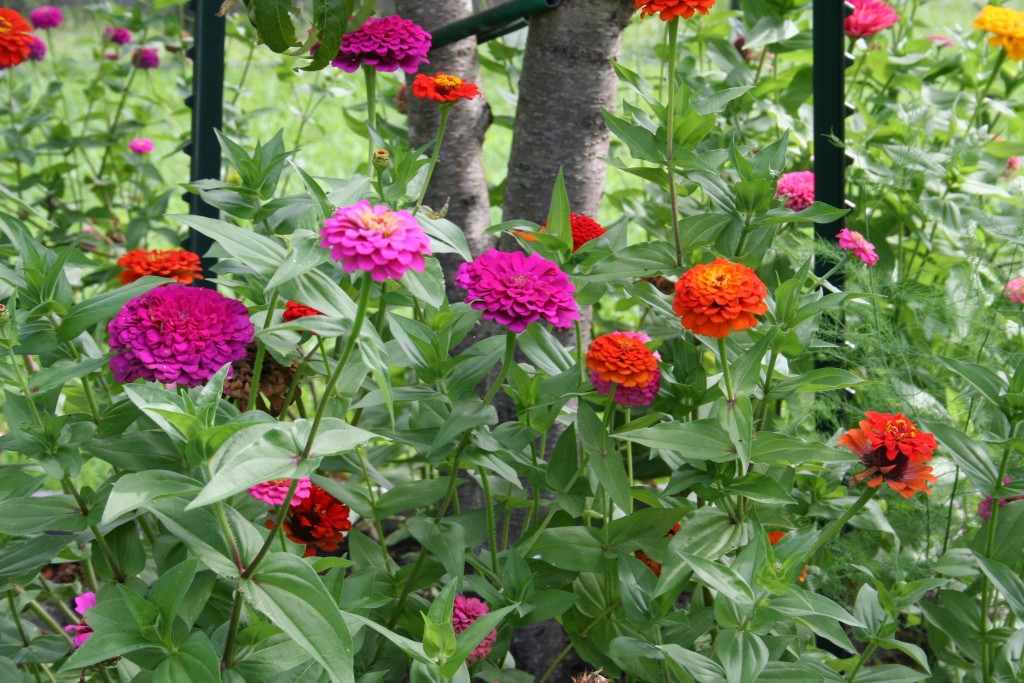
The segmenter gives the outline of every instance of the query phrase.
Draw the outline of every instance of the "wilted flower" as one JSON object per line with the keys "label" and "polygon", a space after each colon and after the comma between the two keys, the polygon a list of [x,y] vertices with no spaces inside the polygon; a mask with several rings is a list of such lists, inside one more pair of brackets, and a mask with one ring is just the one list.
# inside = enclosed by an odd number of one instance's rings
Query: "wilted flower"
{"label": "wilted flower", "polygon": [[662,21],[666,21],[680,17],[687,19],[693,16],[696,11],[705,16],[715,4],[715,0],[635,0],[635,9],[640,11],[642,16],[658,14]]}
{"label": "wilted flower", "polygon": [[472,262],[461,264],[456,275],[456,284],[467,291],[466,303],[483,312],[483,317],[507,326],[514,333],[524,332],[528,324],[543,319],[558,328],[569,328],[579,317],[578,307],[573,295],[575,289],[568,277],[558,266],[535,253],[526,256],[520,252],[502,252],[495,249],[489,249]]}
{"label": "wilted flower", "polygon": [[1018,277],[1008,282],[1005,288],[1006,295],[1009,300],[1015,303],[1020,303],[1024,304],[1024,277]]}
{"label": "wilted flower", "polygon": [[32,61],[42,61],[45,57],[47,53],[47,47],[44,41],[37,36],[33,36],[33,41],[31,45],[28,59]]}
{"label": "wilted flower", "polygon": [[30,53],[33,42],[32,27],[24,17],[14,10],[0,7],[0,68],[6,69],[21,63],[29,58]]}
{"label": "wilted flower", "polygon": [[651,340],[646,334],[634,332],[614,332],[594,338],[586,355],[586,365],[598,379],[609,384],[614,383],[623,388],[647,386],[653,382],[658,368],[656,355],[644,344]]}
{"label": "wilted flower", "polygon": [[448,74],[437,74],[432,77],[422,73],[417,75],[412,85],[413,96],[423,99],[430,99],[444,103],[452,103],[462,99],[472,99],[481,94],[476,85],[465,81],[456,76]]}
{"label": "wilted flower", "polygon": [[1007,7],[999,7],[988,5],[982,9],[971,25],[975,28],[993,33],[989,40],[989,45],[1005,47],[1008,57],[1017,60],[1024,60],[1024,12],[1011,9]]}
{"label": "wilted flower", "polygon": [[935,483],[936,479],[932,474],[932,467],[922,464],[930,460],[937,445],[934,435],[920,430],[902,414],[881,414],[868,410],[864,415],[869,419],[859,422],[859,428],[850,430],[839,439],[838,443],[847,447],[858,456],[866,469],[850,479],[851,484],[857,484],[867,479],[868,487],[877,487],[884,482],[906,498],[912,497],[916,491],[922,491],[929,495],[928,482]]}
{"label": "wilted flower", "polygon": [[63,15],[60,9],[53,6],[45,5],[32,10],[29,15],[32,26],[37,29],[50,29],[59,27],[63,20]]}
{"label": "wilted flower", "polygon": [[787,198],[785,206],[794,211],[800,211],[807,208],[815,202],[815,177],[813,171],[799,171],[784,174],[778,179],[776,199]]}
{"label": "wilted flower", "polygon": [[[298,359],[293,360],[289,365],[284,365],[276,360],[272,354],[266,353],[260,369],[260,375],[255,408],[277,417],[286,409],[285,400],[293,390],[293,397],[301,395],[301,389],[292,386],[298,366]],[[251,395],[258,344],[250,343],[247,347],[247,356],[232,362],[232,369],[223,386],[224,395],[236,399],[239,410],[243,412],[250,410],[249,400]]]}
{"label": "wilted flower", "polygon": [[90,591],[75,598],[75,611],[83,617],[81,624],[72,624],[65,626],[64,630],[68,633],[73,635],[73,640],[72,647],[78,649],[93,633],[93,629],[86,624],[85,614],[88,610],[96,606],[97,603],[95,593]]}
{"label": "wilted flower", "polygon": [[103,38],[108,41],[113,42],[119,45],[124,45],[132,41],[132,33],[127,28],[116,28],[112,26],[107,26],[103,32]]}
{"label": "wilted flower", "polygon": [[229,299],[210,289],[189,287],[181,284],[171,284],[159,287],[128,301],[108,327],[110,348],[115,354],[109,364],[116,380],[123,383],[140,378],[150,381],[192,387],[203,384],[225,365],[247,356],[246,345],[254,338],[254,327],[250,321],[245,305],[236,300]]}
{"label": "wilted flower", "polygon": [[[350,510],[346,505],[332,496],[316,484],[310,486],[308,497],[300,499],[297,504],[290,505],[283,522],[283,528],[288,538],[292,541],[306,546],[304,556],[309,557],[321,552],[335,552],[345,538],[345,534],[352,526],[349,520]],[[275,522],[269,519],[266,523],[267,528],[273,528]]]}
{"label": "wilted flower", "polygon": [[[489,612],[487,605],[477,598],[456,595],[454,599],[452,625],[456,635],[460,634],[478,619]],[[490,653],[497,636],[496,630],[492,630],[471,653],[466,660],[467,665],[471,666],[485,659]]]}
{"label": "wilted flower", "polygon": [[858,232],[843,228],[838,234],[838,243],[840,248],[851,250],[859,258],[868,266],[873,266],[877,263],[879,258],[872,243],[868,241]]}
{"label": "wilted flower", "polygon": [[731,332],[755,327],[758,323],[755,316],[764,314],[768,308],[764,300],[767,295],[766,287],[753,270],[743,265],[720,258],[711,263],[694,266],[676,282],[673,307],[683,326],[697,334],[723,339]]}
{"label": "wilted flower", "polygon": [[[249,488],[248,492],[255,498],[271,505],[282,505],[292,482],[292,479],[278,479],[258,484]],[[310,497],[312,485],[309,477],[301,477],[290,502],[290,506],[299,506],[302,501]]]}
{"label": "wilted flower", "polygon": [[[993,496],[987,496],[984,500],[979,503],[977,514],[984,520],[988,520],[992,515]],[[1007,498],[1003,498],[998,501],[1001,508],[1011,502],[1024,500],[1024,495]],[[1011,477],[1006,477],[1002,480],[1004,484],[1011,483],[1014,479]]]}
{"label": "wilted flower", "polygon": [[394,72],[400,68],[408,73],[415,73],[421,62],[428,62],[427,55],[431,46],[431,35],[414,22],[393,15],[377,18],[371,17],[355,31],[344,36],[337,56],[332,62],[332,66],[350,72],[355,72],[362,64],[382,72]]}
{"label": "wilted flower", "polygon": [[195,253],[185,250],[147,250],[137,249],[128,252],[118,259],[117,264],[127,270],[119,275],[122,284],[128,284],[148,275],[153,275],[172,279],[183,284],[191,284],[194,279],[203,279],[200,257]]}
{"label": "wilted flower", "polygon": [[424,256],[431,253],[430,242],[413,215],[405,211],[392,211],[386,206],[371,206],[369,201],[364,200],[354,205],[336,209],[334,215],[326,220],[320,233],[322,247],[331,250],[331,258],[340,261],[345,272],[352,273],[358,270],[369,272],[375,281],[382,282],[389,278],[399,280],[408,268],[421,273],[425,266]]}
{"label": "wilted flower", "polygon": [[869,37],[897,23],[900,17],[891,6],[881,0],[848,0],[854,7],[853,13],[845,18],[845,34],[853,38]]}
{"label": "wilted flower", "polygon": [[156,50],[148,48],[137,48],[132,55],[132,64],[138,69],[146,70],[158,67],[160,62],[158,54]]}
{"label": "wilted flower", "polygon": [[153,150],[154,146],[153,142],[147,138],[135,138],[129,142],[129,149],[134,153],[138,155],[144,155],[149,153]]}

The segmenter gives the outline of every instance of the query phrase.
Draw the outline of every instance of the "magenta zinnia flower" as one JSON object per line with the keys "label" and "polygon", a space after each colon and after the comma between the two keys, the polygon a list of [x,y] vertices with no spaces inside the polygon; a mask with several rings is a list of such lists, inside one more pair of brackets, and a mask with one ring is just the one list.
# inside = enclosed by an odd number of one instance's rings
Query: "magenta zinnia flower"
{"label": "magenta zinnia flower", "polygon": [[847,36],[854,38],[869,37],[895,24],[901,18],[890,5],[881,0],[848,0],[854,7],[853,13],[845,19],[845,31]]}
{"label": "magenta zinnia flower", "polygon": [[136,68],[145,70],[158,67],[160,62],[158,54],[156,50],[148,48],[137,48],[132,55],[132,63]]}
{"label": "magenta zinnia flower", "polygon": [[856,256],[862,260],[867,266],[873,266],[877,263],[879,258],[872,243],[868,241],[858,232],[843,228],[838,234],[838,243],[840,248],[852,250]]}
{"label": "magenta zinnia flower", "polygon": [[[292,479],[277,479],[251,487],[247,490],[252,496],[271,505],[282,505],[291,485]],[[311,481],[309,477],[301,477],[290,502],[290,506],[299,506],[303,500],[310,498],[311,493]]]}
{"label": "magenta zinnia flower", "polygon": [[364,63],[377,71],[394,72],[400,68],[409,73],[415,73],[420,63],[429,61],[427,55],[431,46],[431,35],[415,23],[397,16],[386,16],[378,18],[370,18],[357,30],[344,36],[337,56],[332,62],[332,66],[353,73]]}
{"label": "magenta zinnia flower", "polygon": [[456,273],[456,284],[467,290],[466,303],[483,312],[483,317],[507,326],[514,333],[524,332],[528,324],[543,319],[558,328],[567,328],[580,319],[577,304],[573,296],[575,289],[568,277],[558,266],[535,253],[526,256],[520,252],[503,252],[490,248],[474,261],[462,264]]}
{"label": "magenta zinnia flower", "polygon": [[154,146],[153,142],[147,138],[135,138],[129,142],[129,147],[132,152],[139,155],[143,155],[147,154],[153,150]]}
{"label": "magenta zinnia flower", "polygon": [[33,41],[30,48],[28,59],[34,61],[42,61],[45,57],[47,53],[47,47],[44,41],[37,36],[33,36]]}
{"label": "magenta zinnia flower", "polygon": [[72,647],[77,649],[92,635],[93,631],[85,622],[85,615],[88,610],[96,606],[95,592],[89,591],[75,598],[75,610],[78,614],[83,616],[83,624],[73,624],[65,626],[65,631],[70,634],[73,634],[73,642]]}
{"label": "magenta zinnia flower", "polygon": [[1005,292],[1008,299],[1013,302],[1024,304],[1024,277],[1018,277],[1008,282],[1005,288]]}
{"label": "magenta zinnia flower", "polygon": [[109,363],[116,380],[123,383],[142,378],[149,381],[193,387],[203,384],[225,365],[247,357],[246,345],[253,340],[254,330],[244,303],[225,297],[213,290],[170,283],[154,289],[127,302],[108,326],[110,348],[116,353]]}
{"label": "magenta zinnia flower", "polygon": [[777,186],[776,199],[787,197],[785,207],[795,211],[800,211],[807,208],[815,202],[815,177],[813,171],[801,171],[783,174],[779,179]]}
{"label": "magenta zinnia flower", "polygon": [[[456,635],[461,633],[479,618],[489,612],[488,606],[479,599],[456,594],[454,600],[452,625]],[[469,655],[466,661],[467,665],[471,666],[485,659],[490,653],[497,636],[496,630],[492,630]]]}
{"label": "magenta zinnia flower", "polygon": [[107,26],[103,32],[103,38],[108,41],[113,42],[119,45],[124,45],[132,41],[132,33],[127,28],[116,28],[112,26]]}
{"label": "magenta zinnia flower", "polygon": [[61,10],[56,7],[47,5],[36,8],[30,12],[29,17],[32,24],[35,29],[49,29],[59,27],[63,20],[63,16]]}
{"label": "magenta zinnia flower", "polygon": [[[616,386],[613,402],[624,407],[645,407],[651,404],[659,392],[661,376],[660,369],[655,368],[653,379],[647,383],[639,386],[626,386],[621,383]],[[596,372],[592,372],[590,376],[591,383],[600,395],[605,396],[611,391],[612,381],[601,380]],[[622,331],[615,334],[631,338],[636,340],[643,344],[652,341],[649,336],[641,332]],[[662,356],[656,351],[652,353],[654,358],[660,361]]]}
{"label": "magenta zinnia flower", "polygon": [[[985,520],[989,519],[992,513],[993,497],[988,496],[979,504],[977,512],[978,516]],[[1011,502],[1024,500],[1024,495],[1001,499],[999,502],[1000,507],[1004,506]],[[1002,480],[1004,484],[1014,481],[1012,477],[1007,477]]]}
{"label": "magenta zinnia flower", "polygon": [[424,256],[431,253],[429,238],[425,235],[414,217],[406,211],[391,211],[385,206],[372,206],[365,200],[354,205],[337,209],[332,217],[325,220],[321,233],[321,247],[331,249],[331,258],[340,261],[346,273],[351,273],[359,270],[369,272],[375,281],[382,282],[389,277],[398,281],[409,268],[421,273],[425,267]]}

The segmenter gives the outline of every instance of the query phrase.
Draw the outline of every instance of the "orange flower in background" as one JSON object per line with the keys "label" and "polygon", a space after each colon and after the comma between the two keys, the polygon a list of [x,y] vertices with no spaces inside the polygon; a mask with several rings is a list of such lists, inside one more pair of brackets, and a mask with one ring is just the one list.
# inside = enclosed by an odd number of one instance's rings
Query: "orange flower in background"
{"label": "orange flower in background", "polygon": [[32,27],[27,20],[16,11],[11,9],[0,8],[0,68],[10,68],[28,59],[35,38],[31,35]]}
{"label": "orange flower in background", "polygon": [[753,270],[743,265],[718,258],[713,263],[694,266],[676,282],[673,306],[683,326],[697,334],[724,339],[730,332],[755,327],[758,323],[754,315],[762,315],[768,310],[764,299],[767,295],[766,287]]}
{"label": "orange flower in background", "polygon": [[[773,546],[785,536],[787,532],[776,531],[774,532],[768,532],[767,536],[771,545]],[[805,583],[809,567],[805,565],[801,573],[798,578],[798,581]]]}
{"label": "orange flower in background", "polygon": [[715,0],[635,0],[635,9],[640,10],[642,15],[658,14],[662,21],[668,21],[677,17],[687,19],[693,16],[696,11],[705,16],[715,4]]}
{"label": "orange flower in background", "polygon": [[[646,565],[656,577],[660,577],[663,566],[663,564],[652,559],[642,550],[636,550],[634,556]],[[672,529],[664,535],[670,537],[674,536],[679,531],[681,527],[680,523],[676,523]]]}
{"label": "orange flower in background", "polygon": [[881,414],[869,411],[864,414],[869,418],[859,423],[859,428],[851,430],[838,439],[838,443],[848,448],[859,457],[866,469],[850,478],[850,483],[854,485],[866,480],[868,486],[873,488],[885,483],[906,498],[911,498],[917,490],[929,495],[928,483],[937,483],[931,467],[923,464],[930,460],[937,445],[933,435],[919,430],[911,421],[901,414]]}
{"label": "orange flower in background", "polygon": [[191,284],[194,279],[203,279],[201,262],[198,254],[184,250],[148,250],[136,249],[128,252],[118,259],[117,264],[127,269],[119,275],[122,284],[128,284],[148,275],[167,277],[183,284]]}
{"label": "orange flower in background", "polygon": [[588,368],[597,375],[599,379],[608,382],[613,382],[624,387],[645,387],[653,381],[658,370],[657,360],[653,352],[639,339],[632,333],[615,332],[597,337],[592,343],[586,355],[586,363]]}
{"label": "orange flower in background", "polygon": [[1024,13],[1010,8],[988,5],[982,9],[972,23],[972,27],[993,33],[989,40],[989,45],[1005,47],[1008,57],[1015,60],[1024,60]]}
{"label": "orange flower in background", "polygon": [[422,74],[418,74],[413,82],[412,89],[414,96],[424,99],[431,99],[444,103],[451,103],[461,99],[471,99],[481,94],[476,85],[465,81],[456,76],[447,74],[437,74],[432,77]]}

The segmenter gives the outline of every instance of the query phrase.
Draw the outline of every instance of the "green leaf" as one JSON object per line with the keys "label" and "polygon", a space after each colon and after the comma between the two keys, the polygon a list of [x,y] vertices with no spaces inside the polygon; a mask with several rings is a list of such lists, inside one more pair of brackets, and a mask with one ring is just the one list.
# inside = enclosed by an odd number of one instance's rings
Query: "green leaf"
{"label": "green leaf", "polygon": [[424,258],[425,264],[424,271],[420,272],[411,269],[406,271],[402,278],[401,282],[415,298],[432,307],[439,308],[447,299],[444,278],[440,263],[434,258],[428,256]]}
{"label": "green leaf", "polygon": [[163,621],[168,624],[172,624],[176,615],[192,584],[199,566],[198,558],[190,557],[171,568],[164,571],[151,588],[147,599],[160,611]]}
{"label": "green leaf", "polygon": [[[287,250],[276,241],[252,231],[244,229],[227,222],[205,217],[186,215],[173,215],[168,217],[177,219],[191,228],[215,241],[229,253],[231,257],[251,267],[269,277],[281,266],[287,256]],[[274,2],[277,0],[260,0],[264,2]]]}
{"label": "green leaf", "polygon": [[614,438],[635,442],[653,448],[659,448],[678,453],[687,460],[700,461],[726,462],[733,461],[737,454],[732,441],[729,436],[716,420],[699,420],[690,422],[665,422],[651,427],[613,433]]}
{"label": "green leaf", "polygon": [[692,102],[692,107],[700,116],[723,112],[726,108],[729,102],[741,97],[753,87],[752,85],[745,85],[736,87],[728,88],[703,96],[695,98]]}
{"label": "green leaf", "polygon": [[608,128],[614,136],[626,144],[632,157],[638,159],[654,162],[665,161],[665,148],[651,131],[641,126],[602,110],[602,114]]}
{"label": "green leaf", "polygon": [[626,516],[612,521],[609,525],[609,543],[612,548],[635,541],[647,539],[657,539],[666,536],[677,522],[684,516],[685,510],[678,508],[644,508]]}
{"label": "green leaf", "polygon": [[205,566],[222,577],[232,579],[237,578],[240,571],[230,556],[226,547],[226,541],[222,538],[220,525],[210,508],[185,511],[186,500],[168,497],[150,501],[147,506],[167,528],[170,533],[182,541],[192,552],[198,556]]}
{"label": "green leaf", "polygon": [[320,45],[316,48],[312,62],[301,69],[308,71],[313,71],[323,69],[336,57],[348,23],[348,19],[352,12],[352,0],[320,0],[314,3],[314,14],[313,31],[320,40]]}
{"label": "green leaf", "polygon": [[432,663],[432,660],[427,657],[421,644],[398,634],[388,629],[383,625],[376,622],[371,619],[352,613],[345,613],[346,619],[356,622],[379,633],[399,647],[404,652],[417,661],[426,664]]}
{"label": "green leaf", "polygon": [[146,276],[134,282],[95,296],[73,306],[61,322],[57,330],[58,341],[65,342],[76,338],[84,332],[98,323],[104,323],[114,318],[126,302],[158,286],[172,282],[168,279],[152,276]]}
{"label": "green leaf", "polygon": [[192,683],[221,683],[220,666],[219,658],[208,636],[200,631],[192,631],[185,643],[173,654],[159,662],[153,674],[152,683],[181,683],[185,681]]}
{"label": "green leaf", "polygon": [[288,51],[296,44],[295,30],[289,15],[289,11],[292,6],[291,0],[250,0],[248,4],[252,13],[252,18],[259,32],[261,40],[274,52],[281,53]]}
{"label": "green leaf", "polygon": [[721,683],[725,678],[725,670],[714,660],[674,644],[658,645],[659,651],[663,652],[669,665],[682,676],[682,680],[686,680],[686,676],[691,677],[698,683]]}
{"label": "green leaf", "polygon": [[1000,410],[1005,410],[1005,400],[1003,396],[1007,390],[1007,383],[994,372],[980,364],[938,356],[938,360],[949,370],[963,378],[987,400]]}
{"label": "green leaf", "polygon": [[37,572],[42,566],[48,563],[60,552],[76,538],[72,535],[42,535],[19,542],[6,544],[0,554],[0,578],[11,578]]}
{"label": "green leaf", "polygon": [[757,679],[769,660],[769,652],[763,641],[753,633],[729,629],[721,631],[715,641],[715,653],[717,658],[722,664],[728,683],[748,683]]}
{"label": "green leaf", "polygon": [[863,669],[858,675],[856,679],[858,683],[916,683],[930,678],[930,673],[919,672],[900,665],[882,665]]}
{"label": "green leaf", "polygon": [[77,532],[85,530],[87,523],[76,501],[69,495],[48,496],[8,499],[0,502],[0,533],[21,536],[50,531],[58,531]]}
{"label": "green leaf", "polygon": [[922,420],[922,425],[935,435],[940,443],[948,448],[956,462],[984,495],[992,495],[1001,483],[997,469],[987,453],[982,446],[951,425],[945,423],[927,420]]}
{"label": "green leaf", "polygon": [[106,366],[110,359],[110,354],[97,358],[84,357],[78,360],[62,359],[32,375],[29,380],[29,388],[35,392],[44,392],[61,387],[67,382],[73,379],[85,376],[102,367]]}
{"label": "green leaf", "polygon": [[431,519],[421,515],[406,519],[406,527],[415,539],[441,561],[449,575],[453,578],[461,577],[464,573],[465,557],[465,533],[463,527],[449,520],[443,520],[437,524]]}
{"label": "green leaf", "polygon": [[745,580],[733,569],[707,559],[687,553],[681,553],[682,557],[692,568],[697,576],[710,587],[719,592],[720,596],[745,608],[753,607],[754,596],[752,590]]}
{"label": "green leaf", "polygon": [[102,523],[107,525],[122,516],[137,509],[146,507],[149,503],[162,497],[175,496],[191,497],[199,491],[201,486],[200,482],[182,474],[166,471],[149,471],[151,472],[130,473],[123,476],[116,481],[103,512]]}
{"label": "green leaf", "polygon": [[496,628],[506,614],[517,608],[517,603],[490,612],[476,619],[472,624],[456,637],[457,646],[453,655],[445,663],[442,667],[442,674],[446,676],[454,676],[459,668],[472,652],[489,633]]}
{"label": "green leaf", "polygon": [[246,599],[253,608],[261,612],[293,639],[318,663],[325,669],[332,683],[355,683],[353,667],[354,651],[348,628],[336,603],[313,568],[301,558],[281,551],[267,554],[254,577],[241,580]]}
{"label": "green leaf", "polygon": [[764,669],[757,679],[756,683],[841,683],[842,678],[822,663],[812,659],[808,658],[795,662],[769,661]]}
{"label": "green leaf", "polygon": [[563,175],[563,170],[560,166],[553,188],[546,225],[547,232],[557,238],[565,248],[565,251],[571,251],[574,243],[571,230],[569,201]]}
{"label": "green leaf", "polygon": [[799,438],[770,432],[758,432],[755,436],[751,453],[751,458],[754,463],[775,464],[799,464],[809,461],[824,462],[851,462],[857,460],[857,456],[847,449],[833,448],[819,442],[809,442]]}
{"label": "green leaf", "polygon": [[329,251],[320,246],[318,236],[307,230],[296,230],[292,237],[291,249],[279,267],[270,279],[265,288],[268,292],[286,282],[314,269],[329,260]]}
{"label": "green leaf", "polygon": [[731,494],[744,496],[755,501],[770,504],[779,504],[796,503],[795,499],[773,479],[757,472],[750,472],[742,477],[734,480],[728,485],[727,490]]}
{"label": "green leaf", "polygon": [[613,502],[622,510],[629,510],[631,497],[630,486],[622,456],[617,450],[608,446],[602,437],[605,429],[588,403],[581,401],[578,408],[577,419],[577,432],[583,437],[583,447],[590,455],[588,463],[600,483],[611,497]]}
{"label": "green leaf", "polygon": [[185,462],[169,437],[164,432],[150,431],[143,431],[119,434],[102,439],[90,441],[83,445],[89,454],[120,468],[134,472],[150,470],[164,470],[185,467]]}
{"label": "green leaf", "polygon": [[532,549],[531,553],[538,556],[544,561],[558,568],[580,572],[592,571],[601,564],[604,550],[593,529],[582,527],[560,527],[546,529],[540,534]]}
{"label": "green leaf", "polygon": [[434,479],[410,481],[396,486],[390,489],[379,498],[377,508],[378,516],[382,518],[392,516],[401,512],[431,505],[441,500],[444,496],[449,485],[450,478],[445,476]]}
{"label": "green leaf", "polygon": [[865,382],[862,378],[846,370],[839,368],[818,368],[788,379],[784,380],[772,385],[766,400],[776,400],[787,397],[796,392],[825,391],[848,387],[856,386]]}
{"label": "green leaf", "polygon": [[325,315],[338,321],[355,319],[356,305],[334,279],[319,269],[314,269],[302,273],[290,280],[283,282],[278,289],[282,297],[316,309]]}
{"label": "green leaf", "polygon": [[1013,613],[1019,619],[1024,620],[1024,581],[1009,567],[1003,564],[989,559],[978,553],[974,553],[975,559],[982,570],[993,584],[1002,594]]}

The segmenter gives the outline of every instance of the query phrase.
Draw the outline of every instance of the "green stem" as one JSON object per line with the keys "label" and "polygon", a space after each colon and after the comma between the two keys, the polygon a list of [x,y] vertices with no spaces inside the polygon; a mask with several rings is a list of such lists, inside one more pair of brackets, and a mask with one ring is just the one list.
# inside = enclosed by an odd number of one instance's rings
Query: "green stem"
{"label": "green stem", "polygon": [[440,119],[439,128],[430,160],[427,175],[424,181],[420,196],[417,202],[414,214],[418,213],[424,201],[438,158],[449,115],[453,103],[444,103],[440,105]]}
{"label": "green stem", "polygon": [[864,649],[854,667],[848,675],[847,682],[845,683],[854,683],[859,673],[866,663],[870,656],[876,648],[876,643],[872,642]]}
{"label": "green stem", "polygon": [[[982,647],[982,680],[987,681],[992,680],[992,659],[991,644],[985,639],[989,630],[988,615],[992,595],[991,584],[987,575],[983,573],[981,579],[983,583],[982,588],[980,623],[980,630]],[[1000,507],[999,500],[993,495],[993,503],[991,507],[991,514],[988,523],[985,551],[986,558],[992,558],[996,543],[996,530]],[[1001,486],[1006,474],[1011,449],[1008,445],[1004,450],[1000,465],[997,482],[997,486]]]}
{"label": "green stem", "polygon": [[[115,556],[96,524],[89,524],[88,527],[92,533],[95,541],[108,563],[115,578],[118,583],[124,583],[126,576],[120,568]],[[72,481],[69,475],[65,475],[62,480],[63,487],[75,500],[83,517],[88,517],[89,511],[88,505],[82,497]]]}
{"label": "green stem", "polygon": [[981,112],[984,101],[995,79],[998,75],[1007,56],[1006,48],[1001,48],[994,67],[980,95],[977,99],[975,109],[967,125],[968,133],[974,125]]}
{"label": "green stem", "polygon": [[489,540],[491,560],[491,570],[497,574],[498,570],[498,552],[492,492],[487,470],[482,466],[478,466],[478,472],[485,497],[485,507],[489,536]]}
{"label": "green stem", "polygon": [[773,349],[770,354],[763,385],[761,402],[759,406],[758,416],[755,425],[755,429],[763,429],[766,418],[769,402],[768,397],[779,352]]}
{"label": "green stem", "polygon": [[235,565],[241,571],[244,569],[245,565],[241,555],[223,505],[221,501],[214,503],[215,512],[224,535],[229,545]]}
{"label": "green stem", "polygon": [[727,353],[726,340],[724,337],[718,340],[720,360],[723,371],[723,377],[725,384],[728,401],[731,403],[735,401],[735,395],[733,391]]}
{"label": "green stem", "polygon": [[792,566],[801,568],[809,563],[813,556],[837,534],[845,525],[856,514],[879,492],[880,488],[866,487],[858,499],[837,519],[832,522],[821,532],[811,548],[804,556],[802,561]]}
{"label": "green stem", "polygon": [[[257,338],[257,347],[256,356],[254,360],[252,377],[250,391],[247,408],[249,410],[256,410],[261,380],[263,364],[266,350],[265,344]],[[269,303],[263,325],[263,329],[269,328],[272,320],[278,298],[278,293],[276,290],[273,294]]]}
{"label": "green stem", "polygon": [[20,612],[17,607],[14,597],[14,591],[10,589],[7,593],[7,597],[11,613],[12,619],[15,622],[17,630],[24,646],[29,646],[31,642],[24,629],[20,616]]}
{"label": "green stem", "polygon": [[[129,77],[126,83],[112,121],[108,129],[111,136],[115,136],[117,127],[131,86],[138,71],[138,69],[133,65],[130,71]],[[105,150],[97,174],[97,180],[101,180],[111,152],[115,145],[110,143]]]}
{"label": "green stem", "polygon": [[678,17],[672,19],[668,24],[668,39],[669,43],[668,66],[668,79],[666,147],[666,168],[670,202],[670,206],[677,268],[682,266],[682,248],[680,228],[678,213],[678,201],[675,184],[674,143],[675,99],[676,85],[675,80],[678,25]]}
{"label": "green stem", "polygon": [[[579,632],[579,638],[584,639],[592,629],[601,624],[605,623],[605,619],[620,605],[618,600],[608,607],[599,615]],[[541,678],[537,683],[546,683],[555,670],[561,662],[569,653],[573,647],[572,642],[559,653]]]}
{"label": "green stem", "polygon": [[376,146],[374,142],[373,133],[376,129],[377,124],[376,109],[376,70],[369,66],[364,65],[363,69],[365,80],[367,107],[368,143],[368,175],[372,175],[373,171],[373,156]]}
{"label": "green stem", "polygon": [[245,64],[234,95],[231,102],[232,106],[236,105],[240,97],[251,66],[255,49],[257,45],[256,41],[251,41]]}
{"label": "green stem", "polygon": [[52,630],[55,635],[61,635],[69,644],[73,644],[73,639],[61,626],[46,609],[35,600],[29,600],[28,606],[32,612]]}
{"label": "green stem", "polygon": [[356,451],[359,459],[363,477],[366,484],[371,505],[374,515],[373,523],[377,533],[379,544],[384,562],[385,567],[390,574],[391,563],[385,539],[385,536],[382,525],[377,515],[378,499],[369,475],[364,448],[357,446]]}
{"label": "green stem", "polygon": [[[626,440],[627,481],[631,491],[634,484],[634,469],[632,445],[632,441]],[[627,426],[631,421],[631,412],[630,408],[625,408],[625,421]],[[633,499],[631,492],[629,500],[627,513],[631,514],[633,511]]]}
{"label": "green stem", "polygon": [[230,669],[233,665],[233,652],[236,633],[238,629],[243,601],[244,591],[239,585],[236,589],[233,601],[232,610],[223,655],[221,661],[221,669]]}
{"label": "green stem", "polygon": [[517,335],[509,330],[506,334],[506,346],[501,369],[498,376],[483,400],[484,405],[491,405],[498,391],[503,384],[506,377],[514,361],[514,357]]}

